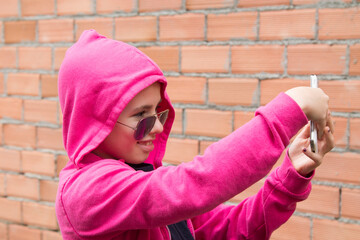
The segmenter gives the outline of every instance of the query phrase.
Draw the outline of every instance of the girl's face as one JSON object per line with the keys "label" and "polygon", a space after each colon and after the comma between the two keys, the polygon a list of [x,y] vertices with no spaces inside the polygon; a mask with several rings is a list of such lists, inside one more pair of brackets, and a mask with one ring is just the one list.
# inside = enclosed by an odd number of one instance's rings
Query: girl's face
{"label": "girl's face", "polygon": [[144,162],[154,148],[153,142],[158,134],[163,131],[163,126],[157,118],[154,126],[148,135],[146,135],[143,139],[135,140],[134,135],[134,129],[130,128],[131,127],[135,128],[140,120],[146,117],[153,115],[157,112],[157,108],[161,100],[160,89],[160,83],[155,83],[146,88],[134,97],[124,109],[118,118],[118,122],[123,123],[121,124],[117,123],[111,132],[107,137],[93,152],[99,156],[104,158],[121,159],[125,160],[125,162],[132,164],[139,164]]}

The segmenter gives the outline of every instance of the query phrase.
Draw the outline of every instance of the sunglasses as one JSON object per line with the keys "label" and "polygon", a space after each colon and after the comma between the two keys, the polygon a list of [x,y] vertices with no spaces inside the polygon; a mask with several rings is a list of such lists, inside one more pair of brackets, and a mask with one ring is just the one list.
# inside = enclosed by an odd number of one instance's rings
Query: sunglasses
{"label": "sunglasses", "polygon": [[169,111],[168,109],[158,113],[157,113],[151,116],[144,118],[140,120],[135,128],[127,125],[118,121],[116,122],[118,123],[125,126],[130,128],[134,130],[134,136],[135,140],[140,140],[147,136],[153,128],[157,119],[159,119],[160,123],[163,125],[164,125],[168,117],[168,113]]}

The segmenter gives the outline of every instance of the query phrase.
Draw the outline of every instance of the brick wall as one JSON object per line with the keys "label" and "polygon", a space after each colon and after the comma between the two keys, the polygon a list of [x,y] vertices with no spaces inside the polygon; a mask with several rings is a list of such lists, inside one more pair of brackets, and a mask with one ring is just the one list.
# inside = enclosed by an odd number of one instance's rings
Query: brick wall
{"label": "brick wall", "polygon": [[[163,70],[169,81],[169,94],[175,106],[177,115],[165,158],[166,163],[177,164],[191,160],[194,155],[202,153],[207,146],[250,120],[258,107],[267,103],[280,92],[295,86],[309,86],[309,74],[317,73],[320,80],[320,86],[330,97],[330,105],[336,124],[336,148],[326,156],[324,163],[317,171],[312,192],[308,200],[299,204],[296,212],[286,224],[273,234],[272,239],[360,239],[360,27],[360,0],[354,0],[225,0],[41,0],[0,0],[0,219],[0,239],[11,240],[19,239],[52,240],[61,239],[54,211],[54,203],[59,172],[66,162],[67,157],[63,147],[61,130],[62,118],[57,96],[57,73],[67,48],[75,42],[84,29],[94,28],[103,35],[133,44],[154,59]],[[262,180],[231,200],[235,203],[256,192],[263,182]]]}

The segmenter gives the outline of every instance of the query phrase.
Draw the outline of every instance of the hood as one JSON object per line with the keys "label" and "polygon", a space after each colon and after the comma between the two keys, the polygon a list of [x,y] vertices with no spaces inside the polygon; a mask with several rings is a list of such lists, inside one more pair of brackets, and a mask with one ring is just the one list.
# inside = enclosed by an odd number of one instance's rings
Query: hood
{"label": "hood", "polygon": [[78,41],[68,49],[58,74],[58,82],[59,100],[63,115],[63,141],[70,160],[79,168],[84,166],[84,157],[98,146],[111,132],[121,112],[134,96],[142,90],[155,82],[161,82],[161,94],[162,100],[159,111],[169,109],[169,116],[162,133],[158,135],[154,143],[155,147],[146,161],[157,167],[161,165],[161,161],[165,152],[166,143],[174,120],[174,110],[165,91],[167,83],[160,68],[149,58],[136,48],[125,43],[106,38],[93,30],[88,30],[83,32]]}

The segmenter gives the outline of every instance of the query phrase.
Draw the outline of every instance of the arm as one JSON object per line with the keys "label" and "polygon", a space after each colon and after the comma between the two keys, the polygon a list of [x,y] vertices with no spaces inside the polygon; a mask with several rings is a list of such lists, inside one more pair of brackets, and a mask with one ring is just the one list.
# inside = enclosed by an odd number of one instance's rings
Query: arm
{"label": "arm", "polygon": [[287,154],[283,163],[279,168],[272,172],[266,180],[263,186],[256,195],[248,198],[236,206],[231,206],[221,205],[212,211],[196,217],[192,219],[197,239],[247,239],[260,240],[269,239],[272,232],[288,220],[295,210],[297,202],[301,201],[307,198],[311,189],[311,185],[310,181],[312,176],[307,179],[296,172]]}
{"label": "arm", "polygon": [[81,170],[68,180],[61,192],[63,208],[70,220],[83,216],[82,221],[72,222],[73,226],[84,236],[98,233],[115,231],[163,226],[207,212],[245,189],[266,175],[289,142],[290,138],[297,133],[299,129],[307,123],[307,119],[297,103],[285,94],[281,94],[266,106],[259,109],[256,113],[256,117],[247,124],[208,148],[203,155],[195,157],[193,161],[174,167],[161,167],[152,172],[135,172],[120,161],[106,160],[99,161]]}

